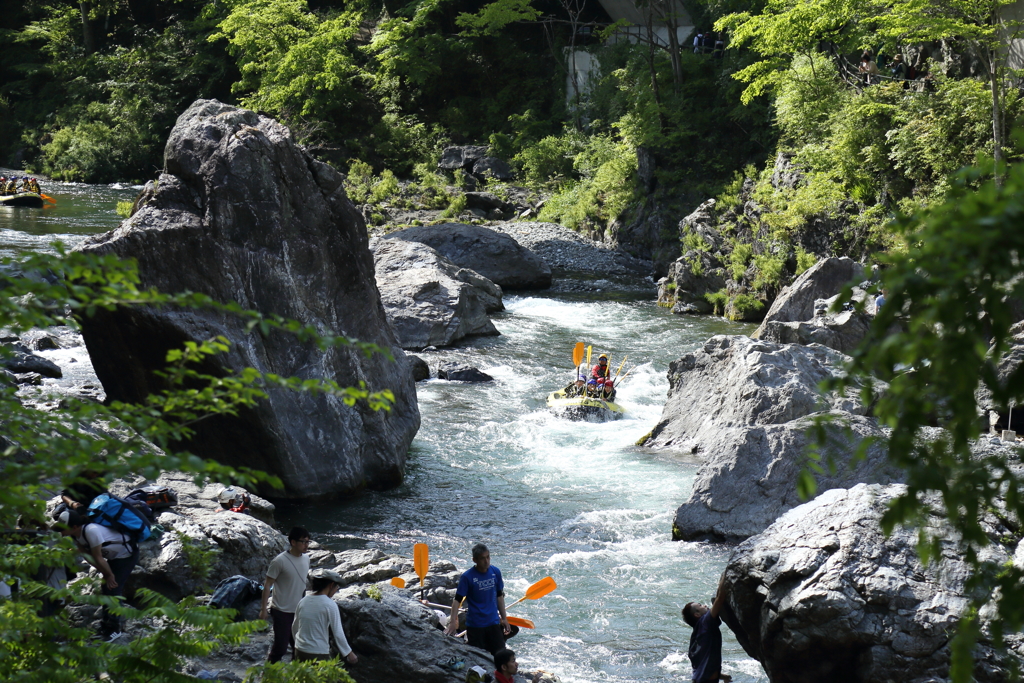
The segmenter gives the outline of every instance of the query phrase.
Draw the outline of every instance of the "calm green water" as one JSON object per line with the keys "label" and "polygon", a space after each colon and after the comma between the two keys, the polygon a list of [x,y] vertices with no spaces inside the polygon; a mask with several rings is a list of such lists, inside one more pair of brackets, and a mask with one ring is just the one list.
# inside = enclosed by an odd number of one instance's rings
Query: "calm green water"
{"label": "calm green water", "polygon": [[[470,547],[479,540],[490,545],[493,562],[504,571],[509,598],[518,598],[534,581],[551,574],[560,587],[547,597],[518,605],[511,613],[535,620],[538,629],[522,632],[510,643],[525,667],[541,666],[559,674],[565,683],[689,681],[690,669],[685,653],[690,630],[681,623],[680,609],[688,600],[710,601],[730,548],[708,544],[671,542],[670,531],[675,508],[688,497],[698,463],[672,454],[649,452],[631,445],[657,422],[667,392],[667,364],[716,333],[749,333],[752,328],[715,319],[673,316],[650,301],[560,299],[541,296],[507,297],[507,311],[494,319],[503,336],[478,340],[462,348],[422,354],[432,366],[444,359],[464,360],[496,377],[494,384],[466,385],[431,380],[417,385],[423,423],[410,451],[407,480],[395,491],[368,494],[352,502],[285,507],[278,512],[282,527],[303,523],[322,544],[339,549],[364,545],[411,556],[414,542],[428,542],[432,556],[468,568]],[[56,209],[0,209],[0,254],[43,248],[56,238],[72,246],[88,235],[117,227],[116,201],[133,199],[139,188],[43,183],[43,192],[59,200]],[[630,412],[624,420],[602,424],[571,422],[554,417],[544,408],[545,393],[565,385],[572,373],[571,350],[578,340],[610,353],[615,368],[625,353],[636,368],[620,389],[619,400]],[[745,654],[725,628],[724,672],[740,683],[766,682],[760,666]]]}
{"label": "calm green water", "polygon": [[[9,257],[26,250],[50,250],[49,243],[60,241],[70,248],[77,245],[88,235],[105,232],[116,227],[122,219],[114,212],[118,201],[134,200],[142,187],[117,184],[109,185],[92,185],[54,182],[40,179],[42,192],[56,201],[55,205],[47,203],[40,209],[0,206],[0,257]],[[22,171],[0,168],[0,175],[27,175]]]}

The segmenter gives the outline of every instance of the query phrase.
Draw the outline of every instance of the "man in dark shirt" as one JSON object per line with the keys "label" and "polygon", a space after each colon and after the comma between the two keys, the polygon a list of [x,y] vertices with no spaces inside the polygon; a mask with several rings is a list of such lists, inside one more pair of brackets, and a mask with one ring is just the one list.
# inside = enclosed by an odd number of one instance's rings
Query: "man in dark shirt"
{"label": "man in dark shirt", "polygon": [[732,676],[721,674],[722,648],[722,639],[719,615],[725,600],[724,573],[711,608],[699,603],[689,602],[682,610],[682,616],[685,622],[693,628],[689,644],[688,655],[693,669],[692,680],[696,683],[716,683],[720,681],[728,683]]}

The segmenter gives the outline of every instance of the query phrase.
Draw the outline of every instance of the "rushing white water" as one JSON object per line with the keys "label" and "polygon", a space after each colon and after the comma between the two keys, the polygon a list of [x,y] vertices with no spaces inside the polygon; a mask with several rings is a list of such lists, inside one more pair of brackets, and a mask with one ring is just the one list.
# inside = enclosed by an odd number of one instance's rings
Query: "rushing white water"
{"label": "rushing white water", "polygon": [[[560,587],[547,597],[518,605],[511,613],[535,620],[536,631],[523,631],[509,643],[525,666],[542,666],[556,672],[566,683],[689,680],[690,666],[685,654],[690,630],[681,622],[680,609],[689,600],[709,601],[729,552],[728,546],[670,541],[674,509],[688,497],[697,463],[679,455],[651,452],[633,445],[657,423],[667,391],[666,365],[713,334],[749,332],[749,328],[717,319],[677,317],[647,301],[571,301],[535,296],[507,298],[508,311],[494,319],[503,336],[477,339],[465,347],[422,354],[431,366],[441,359],[465,361],[496,377],[493,383],[465,384],[431,380],[417,385],[423,423],[410,454],[407,481],[396,491],[369,494],[349,503],[291,507],[281,510],[281,522],[306,524],[323,544],[339,548],[355,546],[354,535],[385,551],[410,555],[413,542],[428,542],[432,555],[468,568],[470,547],[476,542],[488,543],[494,563],[503,570],[510,600],[522,595],[530,583],[550,574]],[[613,370],[628,353],[627,367],[636,366],[620,388],[618,400],[629,412],[624,419],[606,423],[572,422],[554,416],[545,408],[545,394],[564,385],[572,375],[572,348],[577,340],[593,344],[596,352],[610,352]],[[745,683],[767,679],[725,629],[724,672]]]}
{"label": "rushing white water", "polygon": [[[690,600],[710,601],[730,548],[708,544],[671,542],[670,533],[675,508],[687,498],[698,463],[682,456],[647,451],[632,445],[657,423],[667,391],[667,364],[714,334],[750,332],[750,327],[713,319],[675,316],[653,304],[649,295],[643,301],[559,299],[542,296],[507,297],[507,312],[494,317],[503,336],[477,339],[460,348],[421,354],[433,367],[440,360],[462,360],[496,377],[494,383],[464,384],[430,380],[417,386],[423,422],[410,453],[405,483],[394,491],[370,493],[345,503],[281,506],[278,518],[283,527],[298,523],[309,527],[318,541],[334,549],[369,546],[410,556],[414,542],[428,542],[432,556],[468,568],[471,545],[481,541],[489,545],[494,563],[503,570],[510,599],[518,598],[532,582],[550,574],[560,585],[551,595],[516,606],[511,613],[535,620],[536,631],[522,631],[510,643],[525,668],[541,666],[557,673],[567,683],[689,680],[690,668],[685,653],[690,631],[681,621],[680,608]],[[55,238],[73,247],[86,235],[116,227],[115,202],[133,199],[139,188],[44,183],[43,191],[59,201],[55,209],[0,208],[0,256],[46,247]],[[545,407],[546,393],[566,385],[572,375],[572,347],[578,340],[594,345],[595,352],[611,352],[613,369],[627,353],[632,371],[616,398],[629,412],[624,419],[606,423],[570,422],[551,415]],[[767,680],[759,665],[745,654],[725,628],[724,671],[741,683]]]}

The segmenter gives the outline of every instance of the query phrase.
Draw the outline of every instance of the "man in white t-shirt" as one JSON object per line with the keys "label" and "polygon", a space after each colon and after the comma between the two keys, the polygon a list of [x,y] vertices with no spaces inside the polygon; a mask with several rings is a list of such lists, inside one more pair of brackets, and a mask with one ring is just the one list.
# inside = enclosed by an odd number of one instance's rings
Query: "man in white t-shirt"
{"label": "man in white t-shirt", "polygon": [[332,599],[343,579],[337,572],[318,568],[311,575],[312,588],[314,593],[302,598],[296,610],[293,631],[295,642],[294,661],[323,660],[329,659],[332,639],[337,650],[350,664],[354,664],[359,660],[348,643],[343,629],[338,606]]}
{"label": "man in white t-shirt", "polygon": [[275,663],[282,659],[290,646],[294,649],[294,639],[292,635],[292,626],[296,609],[305,592],[310,563],[309,557],[306,553],[310,542],[309,533],[305,528],[295,527],[288,533],[289,550],[281,553],[272,560],[266,574],[262,596],[260,618],[268,619],[268,602],[273,587],[273,597],[269,604],[269,614],[274,628],[274,640],[268,656],[268,662]]}
{"label": "man in white t-shirt", "polygon": [[[86,519],[76,511],[68,509],[62,512],[58,518],[63,525],[62,534],[70,536],[88,561],[100,571],[104,580],[101,593],[108,596],[122,596],[126,583],[139,558],[139,548],[128,536],[112,528],[94,523],[88,523]],[[100,636],[110,640],[120,634],[121,628],[120,618],[104,607],[101,622]]]}

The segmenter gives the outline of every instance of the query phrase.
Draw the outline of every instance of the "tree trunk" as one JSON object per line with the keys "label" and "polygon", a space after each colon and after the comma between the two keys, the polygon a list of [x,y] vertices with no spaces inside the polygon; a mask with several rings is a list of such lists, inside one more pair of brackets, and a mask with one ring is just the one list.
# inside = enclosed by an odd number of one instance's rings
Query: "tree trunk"
{"label": "tree trunk", "polygon": [[86,56],[93,53],[97,50],[97,39],[94,20],[90,16],[91,8],[89,3],[83,1],[79,3],[82,20],[83,30],[83,45]]}
{"label": "tree trunk", "polygon": [[998,59],[994,49],[990,51],[989,66],[992,108],[993,144],[994,142],[993,156],[995,164],[994,176],[997,186],[1002,186],[1004,171],[1004,151],[1005,141],[1000,86]]}

